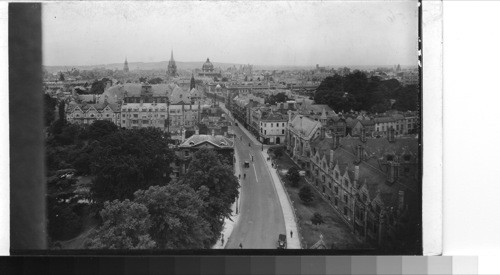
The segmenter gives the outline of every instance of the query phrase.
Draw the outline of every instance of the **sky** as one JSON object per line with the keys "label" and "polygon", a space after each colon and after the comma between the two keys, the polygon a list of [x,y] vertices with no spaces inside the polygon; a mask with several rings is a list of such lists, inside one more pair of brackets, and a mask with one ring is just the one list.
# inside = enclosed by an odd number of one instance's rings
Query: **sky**
{"label": "sky", "polygon": [[77,66],[121,63],[127,58],[129,62],[156,62],[169,60],[173,48],[175,61],[205,61],[207,57],[214,62],[261,65],[325,66],[372,65],[417,65],[418,15],[417,2],[413,0],[387,1],[297,1],[293,2],[271,1],[234,2],[220,1],[116,2],[45,2],[42,7],[43,64],[49,66],[61,65],[68,66]]}

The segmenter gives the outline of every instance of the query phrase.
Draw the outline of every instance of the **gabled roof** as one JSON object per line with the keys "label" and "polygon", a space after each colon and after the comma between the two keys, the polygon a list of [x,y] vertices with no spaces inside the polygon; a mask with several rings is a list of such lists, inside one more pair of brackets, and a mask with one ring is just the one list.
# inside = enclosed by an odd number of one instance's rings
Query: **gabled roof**
{"label": "gabled roof", "polygon": [[234,147],[234,143],[232,140],[221,135],[192,135],[179,146],[181,148],[189,148],[196,147],[204,143],[209,143],[216,147],[221,149],[228,148],[232,148]]}
{"label": "gabled roof", "polygon": [[302,136],[308,137],[312,135],[314,130],[321,126],[321,123],[317,121],[311,119],[305,116],[300,115],[296,115],[292,120],[290,124],[290,130],[293,132]]}

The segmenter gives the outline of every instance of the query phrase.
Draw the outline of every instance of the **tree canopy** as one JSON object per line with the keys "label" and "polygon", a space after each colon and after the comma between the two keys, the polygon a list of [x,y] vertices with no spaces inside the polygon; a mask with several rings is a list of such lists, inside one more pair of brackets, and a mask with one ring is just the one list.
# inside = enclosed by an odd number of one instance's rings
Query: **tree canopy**
{"label": "tree canopy", "polygon": [[[412,85],[403,87],[396,79],[382,80],[378,77],[374,77],[368,78],[365,73],[358,71],[342,76],[336,74],[326,78],[321,82],[314,95],[314,101],[318,104],[326,104],[337,111],[347,112],[351,110],[357,111],[362,110],[379,113],[392,109],[403,111],[414,111],[417,107],[416,103],[418,99],[418,86]],[[395,100],[395,104],[391,104],[391,100]]]}
{"label": "tree canopy", "polygon": [[300,174],[298,168],[294,166],[291,166],[287,173],[287,178],[290,182],[290,184],[294,187],[298,187],[300,179]]}
{"label": "tree canopy", "polygon": [[299,197],[304,203],[305,204],[310,204],[314,199],[314,195],[310,187],[306,185],[301,188],[299,192]]}
{"label": "tree canopy", "polygon": [[93,249],[148,249],[155,248],[156,244],[151,238],[148,231],[151,227],[151,222],[150,215],[146,206],[128,200],[120,201],[116,200],[112,202],[105,202],[104,208],[100,213],[104,223],[95,233],[90,235],[85,242],[85,247]]}
{"label": "tree canopy", "polygon": [[93,153],[93,161],[91,167],[91,171],[94,176],[94,183],[91,190],[94,198],[99,202],[117,199],[121,200],[126,199],[131,199],[135,191],[141,189],[145,189],[153,185],[164,185],[169,183],[171,170],[170,164],[175,158],[173,152],[169,149],[167,141],[160,130],[152,128],[144,128],[146,129],[128,130],[122,130],[114,132],[105,137],[96,144]]}
{"label": "tree canopy", "polygon": [[285,102],[290,99],[286,96],[286,94],[282,92],[280,92],[275,95],[271,95],[269,96],[265,99],[265,103],[272,105],[275,105],[280,102]]}
{"label": "tree canopy", "polygon": [[208,243],[212,236],[208,222],[201,217],[206,204],[203,200],[207,195],[206,190],[202,189],[197,193],[189,186],[176,181],[164,186],[153,186],[146,190],[140,190],[135,192],[135,197],[134,201],[146,206],[151,216],[152,224],[150,234],[160,249],[194,249],[209,248]]}
{"label": "tree canopy", "polygon": [[198,191],[206,189],[209,194],[203,198],[206,204],[204,213],[204,217],[210,224],[214,238],[217,238],[218,234],[222,230],[223,219],[231,216],[231,206],[235,201],[238,194],[239,183],[236,176],[234,175],[232,166],[223,162],[221,157],[213,150],[204,148],[199,150],[193,155],[186,174],[182,180],[186,184],[190,185],[194,190]]}

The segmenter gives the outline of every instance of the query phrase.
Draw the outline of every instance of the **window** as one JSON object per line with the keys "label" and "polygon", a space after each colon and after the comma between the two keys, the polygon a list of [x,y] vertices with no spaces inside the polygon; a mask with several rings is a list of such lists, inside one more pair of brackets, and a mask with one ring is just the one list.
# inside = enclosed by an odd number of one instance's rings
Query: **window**
{"label": "window", "polygon": [[409,173],[410,172],[410,168],[409,167],[405,167],[404,169],[404,173]]}
{"label": "window", "polygon": [[348,208],[346,207],[344,207],[344,215],[347,216],[348,212]]}
{"label": "window", "polygon": [[124,120],[122,120],[122,123],[125,124],[127,122]]}
{"label": "window", "polygon": [[332,187],[332,186],[331,182],[328,183],[330,190]]}
{"label": "window", "polygon": [[264,134],[267,135],[267,130],[264,130]]}
{"label": "window", "polygon": [[348,196],[346,195],[344,195],[344,202],[347,203],[348,203]]}
{"label": "window", "polygon": [[185,156],[189,156],[189,151],[187,150],[185,150],[184,154]]}
{"label": "window", "polygon": [[335,177],[338,181],[339,175],[339,174],[336,170],[335,175]]}
{"label": "window", "polygon": [[134,114],[133,116],[134,118],[138,118],[138,114]]}
{"label": "window", "polygon": [[338,200],[339,199],[335,198],[334,203],[337,208],[338,205]]}
{"label": "window", "polygon": [[338,186],[334,186],[336,187],[334,189],[336,194],[338,195],[339,194],[339,190]]}
{"label": "window", "polygon": [[285,130],[282,130],[282,134],[285,134]]}

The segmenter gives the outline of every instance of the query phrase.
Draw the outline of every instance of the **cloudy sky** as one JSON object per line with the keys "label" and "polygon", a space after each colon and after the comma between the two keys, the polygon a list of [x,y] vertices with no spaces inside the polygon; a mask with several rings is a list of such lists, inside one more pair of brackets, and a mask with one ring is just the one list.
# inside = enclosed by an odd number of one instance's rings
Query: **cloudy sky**
{"label": "cloudy sky", "polygon": [[168,60],[173,48],[175,61],[204,61],[207,57],[216,62],[239,63],[261,65],[311,65],[330,66],[353,65],[415,65],[417,58],[417,42],[418,14],[416,0],[387,1],[363,2],[342,1],[302,2],[259,1],[251,2],[197,1],[153,2],[144,3],[134,2],[44,2],[42,16],[44,65],[93,65],[123,62],[126,56],[129,62],[155,62]]}

